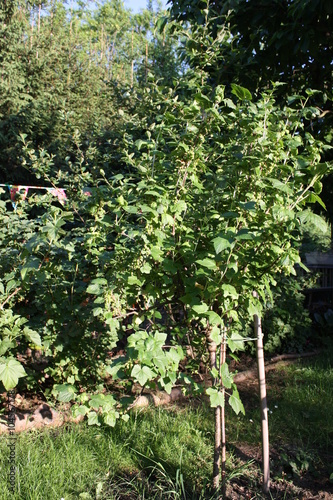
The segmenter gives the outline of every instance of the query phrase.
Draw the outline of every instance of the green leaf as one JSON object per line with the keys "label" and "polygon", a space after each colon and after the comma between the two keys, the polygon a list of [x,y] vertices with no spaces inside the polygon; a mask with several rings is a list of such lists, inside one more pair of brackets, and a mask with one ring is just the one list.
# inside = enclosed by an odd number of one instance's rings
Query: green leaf
{"label": "green leaf", "polygon": [[235,238],[237,241],[240,240],[252,240],[256,238],[255,234],[249,231],[249,230],[245,228],[238,231],[238,232]]}
{"label": "green leaf", "polygon": [[230,374],[228,365],[227,363],[223,363],[221,367],[221,371],[222,381],[223,385],[228,389],[232,387],[233,379],[232,375]]}
{"label": "green leaf", "polygon": [[256,206],[256,202],[252,201],[248,201],[250,202],[239,202],[239,205],[241,209],[252,212],[255,211]]}
{"label": "green leaf", "polygon": [[172,211],[176,213],[180,213],[186,210],[187,206],[186,202],[182,200],[180,200],[172,207]]}
{"label": "green leaf", "polygon": [[137,285],[141,286],[143,283],[143,282],[139,280],[137,276],[132,275],[128,277],[128,281],[127,279],[129,285]]}
{"label": "green leaf", "polygon": [[89,405],[90,407],[96,409],[94,410],[98,410],[100,406],[103,406],[105,402],[105,398],[104,394],[96,394],[92,396],[90,402],[89,400]]}
{"label": "green leaf", "polygon": [[257,300],[255,301],[254,299],[249,301],[249,304],[247,309],[250,316],[258,315],[259,316],[261,315],[262,309],[261,303]]}
{"label": "green leaf", "polygon": [[162,262],[163,260],[163,253],[159,247],[155,246],[154,246],[150,248],[151,254],[151,255],[154,260],[158,262]]}
{"label": "green leaf", "polygon": [[325,233],[327,232],[327,224],[325,220],[320,216],[307,209],[299,213],[298,216],[299,219],[302,224],[309,224],[309,223],[314,225],[321,231]]}
{"label": "green leaf", "polygon": [[90,283],[88,287],[87,288],[86,292],[90,294],[99,295],[102,293],[103,293],[103,291],[100,287],[99,284],[95,283]]}
{"label": "green leaf", "polygon": [[105,424],[111,427],[114,427],[119,417],[119,413],[116,411],[112,411],[105,414],[103,414],[103,420]]}
{"label": "green leaf", "polygon": [[151,268],[150,264],[146,262],[141,268],[141,272],[145,274],[149,274],[152,268]]}
{"label": "green leaf", "polygon": [[87,414],[88,420],[88,425],[95,425],[100,426],[101,424],[99,422],[98,416],[96,412],[91,412]]}
{"label": "green leaf", "polygon": [[84,416],[89,412],[89,408],[87,406],[83,405],[74,405],[76,406],[72,407],[72,414],[74,418],[78,417],[79,416]]}
{"label": "green leaf", "polygon": [[239,85],[233,83],[231,84],[232,90],[232,94],[233,94],[241,100],[252,100],[252,96],[249,90]]}
{"label": "green leaf", "polygon": [[159,382],[160,382],[161,385],[167,393],[167,394],[171,394],[172,389],[174,384],[173,383],[170,379],[171,378],[167,377],[165,378],[160,378]]}
{"label": "green leaf", "polygon": [[164,29],[166,26],[169,20],[168,16],[162,16],[160,17],[159,17],[155,24],[155,30],[162,34]]}
{"label": "green leaf", "polygon": [[152,371],[149,367],[145,366],[142,367],[138,364],[133,367],[131,374],[131,378],[132,377],[142,386],[144,386],[148,380],[155,378],[156,374],[156,373]]}
{"label": "green leaf", "polygon": [[312,192],[307,196],[306,201],[308,203],[318,203],[325,209],[323,210],[327,210],[326,206],[322,199],[318,196],[318,194]]}
{"label": "green leaf", "polygon": [[219,325],[223,323],[223,321],[222,319],[216,312],[212,311],[208,311],[207,314],[208,320],[209,318],[209,323],[212,325]]}
{"label": "green leaf", "polygon": [[224,250],[231,247],[231,244],[228,238],[221,237],[217,237],[212,240],[216,254],[218,254],[222,252]]}
{"label": "green leaf", "polygon": [[219,406],[224,407],[224,397],[223,393],[213,388],[208,388],[207,390],[206,388],[206,393],[209,395],[210,399],[210,403],[211,407],[215,408]]}
{"label": "green leaf", "polygon": [[288,184],[282,182],[277,179],[272,178],[268,178],[268,179],[271,183],[273,188],[278,190],[287,194],[292,194],[292,191],[291,187],[288,186]]}
{"label": "green leaf", "polygon": [[34,270],[38,270],[41,262],[40,261],[39,259],[35,257],[31,257],[31,259],[30,257],[24,266],[23,266],[21,270],[21,274],[22,280],[24,280],[26,276],[27,273]]}
{"label": "green leaf", "polygon": [[194,98],[196,102],[197,102],[205,109],[212,107],[212,102],[209,100],[210,99],[201,93],[197,93]]}
{"label": "green leaf", "polygon": [[122,356],[112,361],[111,365],[107,366],[104,370],[115,380],[120,377],[124,368],[126,363],[126,359],[125,356]]}
{"label": "green leaf", "polygon": [[223,284],[222,287],[221,287],[224,292],[224,296],[226,297],[230,296],[233,299],[237,299],[239,295],[233,285]]}
{"label": "green leaf", "polygon": [[168,360],[170,362],[177,367],[178,367],[179,362],[184,358],[184,353],[181,347],[179,346],[176,348],[172,348],[168,351],[165,353]]}
{"label": "green leaf", "polygon": [[0,356],[4,355],[8,350],[16,346],[16,343],[8,338],[4,338],[4,340],[0,341]]}
{"label": "green leaf", "polygon": [[0,379],[4,386],[6,390],[14,389],[18,383],[18,379],[26,376],[27,375],[24,368],[21,363],[13,358],[7,358],[4,362],[0,362]]}
{"label": "green leaf", "polygon": [[140,149],[141,149],[143,145],[147,145],[147,141],[144,141],[140,139],[139,139],[135,141],[135,144],[138,150],[140,151]]}
{"label": "green leaf", "polygon": [[75,394],[78,390],[73,386],[69,384],[58,384],[53,387],[53,390],[56,394],[58,401],[63,402],[69,402],[75,399]]}
{"label": "green leaf", "polygon": [[199,314],[203,314],[208,311],[208,305],[204,303],[203,303],[199,305],[193,305],[192,308],[195,312]]}
{"label": "green leaf", "polygon": [[237,388],[234,386],[233,392],[229,399],[229,403],[232,408],[237,415],[240,413],[238,412],[240,412],[245,415],[245,410],[242,402],[241,401]]}
{"label": "green leaf", "polygon": [[161,219],[162,217],[162,225],[168,225],[172,226],[174,225],[174,221],[173,217],[169,214],[162,214]]}
{"label": "green leaf", "polygon": [[222,340],[222,336],[220,332],[220,329],[216,326],[214,326],[211,331],[210,334],[210,339],[214,342],[215,342],[217,346],[221,344]]}
{"label": "green leaf", "polygon": [[232,332],[231,336],[229,338],[228,336],[227,342],[228,346],[232,352],[234,352],[238,350],[242,350],[245,348],[244,344],[244,340],[242,336],[237,332]]}
{"label": "green leaf", "polygon": [[33,330],[27,327],[25,327],[23,331],[24,334],[27,339],[32,343],[37,346],[41,346],[41,339],[39,334]]}
{"label": "green leaf", "polygon": [[107,281],[105,278],[96,278],[91,281],[91,284],[106,285],[107,285],[108,282]]}
{"label": "green leaf", "polygon": [[204,267],[208,268],[209,269],[217,269],[216,263],[214,260],[207,258],[203,259],[201,259],[194,261]]}
{"label": "green leaf", "polygon": [[93,311],[93,316],[101,316],[99,315],[103,314],[104,310],[102,307],[96,307],[98,308],[94,308]]}
{"label": "green leaf", "polygon": [[14,280],[9,280],[11,281],[8,281],[6,288],[6,293],[8,294],[11,290],[17,286],[18,286],[18,282]]}
{"label": "green leaf", "polygon": [[99,393],[101,394],[94,394],[91,398],[89,402],[89,406],[97,410],[101,407],[104,408],[110,408],[114,406],[116,402],[112,395],[108,394],[108,395],[103,394]]}

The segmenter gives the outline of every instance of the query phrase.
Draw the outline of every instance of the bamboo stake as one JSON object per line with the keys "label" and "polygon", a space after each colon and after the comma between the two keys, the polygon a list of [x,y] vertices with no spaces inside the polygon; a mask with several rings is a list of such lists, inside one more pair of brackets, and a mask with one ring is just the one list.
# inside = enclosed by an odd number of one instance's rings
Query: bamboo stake
{"label": "bamboo stake", "polygon": [[221,407],[219,406],[215,408],[215,434],[214,451],[213,474],[213,488],[216,493],[219,490],[220,484],[221,455],[222,438],[221,433]]}
{"label": "bamboo stake", "polygon": [[[222,497],[226,499],[226,443],[225,420],[225,404],[220,408],[221,414],[221,471],[222,493]],[[223,384],[222,375],[222,366],[226,361],[226,332],[225,327],[223,327],[222,340],[220,351],[220,379],[221,391],[223,395],[223,399],[225,402],[225,388]]]}
{"label": "bamboo stake", "polygon": [[[220,484],[221,455],[221,407],[219,406],[215,408],[215,438],[214,447],[213,470],[213,490],[218,491]],[[208,326],[206,334],[208,349],[210,357],[210,363],[211,369],[216,369],[217,364],[216,361],[216,356],[217,346],[215,342],[211,339],[209,327]],[[217,382],[214,378],[214,384]]]}
{"label": "bamboo stake", "polygon": [[[263,337],[261,323],[261,318],[255,314],[254,317],[254,325],[255,335],[257,338],[256,342],[259,385],[261,412],[262,442],[263,478],[263,492],[268,494],[270,486],[270,475],[269,452],[269,439],[268,416],[268,412],[266,390],[265,369],[264,360]],[[258,292],[253,292],[254,297],[258,298]]]}

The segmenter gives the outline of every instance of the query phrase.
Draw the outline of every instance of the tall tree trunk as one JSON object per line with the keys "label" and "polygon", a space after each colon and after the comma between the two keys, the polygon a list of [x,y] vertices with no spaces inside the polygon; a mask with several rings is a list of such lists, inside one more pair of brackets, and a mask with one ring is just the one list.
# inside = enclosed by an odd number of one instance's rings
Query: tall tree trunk
{"label": "tall tree trunk", "polygon": [[34,19],[32,16],[31,25],[31,29],[30,44],[30,48],[32,51],[33,41],[33,37],[34,23]]}
{"label": "tall tree trunk", "polygon": [[36,58],[38,61],[38,49],[40,32],[40,28],[41,12],[41,4],[39,4],[38,11],[38,17],[37,34],[37,38],[38,42],[37,43]]}
{"label": "tall tree trunk", "polygon": [[134,66],[133,49],[133,39],[134,35],[133,33],[133,29],[132,27],[131,40],[131,87],[133,87],[134,79]]}

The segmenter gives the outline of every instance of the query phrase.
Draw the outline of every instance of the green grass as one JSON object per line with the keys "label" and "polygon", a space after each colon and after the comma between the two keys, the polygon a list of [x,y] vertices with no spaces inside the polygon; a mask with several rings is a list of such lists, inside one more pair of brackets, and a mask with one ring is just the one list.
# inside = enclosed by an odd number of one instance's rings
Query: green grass
{"label": "green grass", "polygon": [[[2,457],[0,473],[0,490],[2,500],[48,500],[96,498],[113,500],[148,499],[205,499],[212,498],[209,492],[214,433],[212,412],[205,403],[193,401],[186,405],[155,409],[132,411],[129,422],[120,421],[115,428],[89,427],[85,424],[71,425],[65,428],[26,433],[17,436],[16,447],[16,495],[8,491],[8,453],[7,438],[2,436],[0,440],[0,452]],[[318,464],[323,464],[329,456],[333,467],[333,431],[331,421],[333,413],[333,386],[332,351],[328,350],[317,359],[311,358],[268,374],[268,384],[270,438],[272,448],[280,453],[278,463],[272,462],[275,479],[300,477],[309,472],[318,473]],[[256,395],[252,391],[245,395],[246,416],[235,416],[228,407],[227,416],[228,461],[227,466],[229,481],[238,476],[256,490],[260,477],[258,463],[249,462],[238,453],[248,447],[260,446],[260,426]],[[258,492],[253,498],[262,498]]]}
{"label": "green grass", "polygon": [[[85,424],[69,426],[65,429],[47,430],[43,432],[32,432],[18,436],[16,445],[17,485],[17,494],[13,495],[7,490],[6,463],[8,452],[4,438],[1,439],[0,450],[3,457],[0,484],[3,499],[70,499],[96,497],[96,489],[101,489],[100,498],[124,498],[116,494],[126,489],[133,494],[127,498],[160,498],[163,490],[163,498],[181,498],[181,490],[194,491],[205,487],[205,481],[209,483],[212,448],[212,420],[207,410],[180,410],[176,408],[167,410],[163,409],[132,412],[129,422],[121,422],[114,428],[89,427]],[[186,474],[186,481],[182,475],[184,470]]]}
{"label": "green grass", "polygon": [[[275,370],[268,372],[266,379],[268,387],[269,426],[272,443],[284,443],[328,452],[332,452],[333,444],[333,426],[331,417],[333,413],[333,349],[329,348],[316,358],[304,358],[290,365],[279,367]],[[253,420],[256,431],[247,432],[248,426],[244,419],[241,425],[236,428],[239,438],[251,443],[258,443],[260,439],[258,411],[254,407],[254,402],[250,401],[250,406],[246,414],[247,419]]]}

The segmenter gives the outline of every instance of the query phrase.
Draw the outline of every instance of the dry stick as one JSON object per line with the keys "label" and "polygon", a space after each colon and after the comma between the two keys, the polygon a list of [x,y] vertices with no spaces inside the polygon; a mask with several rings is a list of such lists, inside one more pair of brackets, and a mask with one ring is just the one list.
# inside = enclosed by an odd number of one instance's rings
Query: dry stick
{"label": "dry stick", "polygon": [[0,304],[0,310],[4,310],[3,309],[7,302],[21,290],[21,287],[17,287],[19,288],[16,288],[14,292],[7,297],[4,302]]}
{"label": "dry stick", "polygon": [[[258,374],[259,382],[259,388],[261,408],[262,443],[262,450],[263,472],[264,477],[263,480],[263,492],[268,494],[270,485],[270,475],[269,452],[269,440],[268,417],[268,412],[266,392],[265,367],[264,362],[263,337],[262,333],[261,320],[256,313],[254,316],[254,328],[257,339],[256,343],[257,351]],[[254,297],[258,298],[257,292],[253,292]]]}

